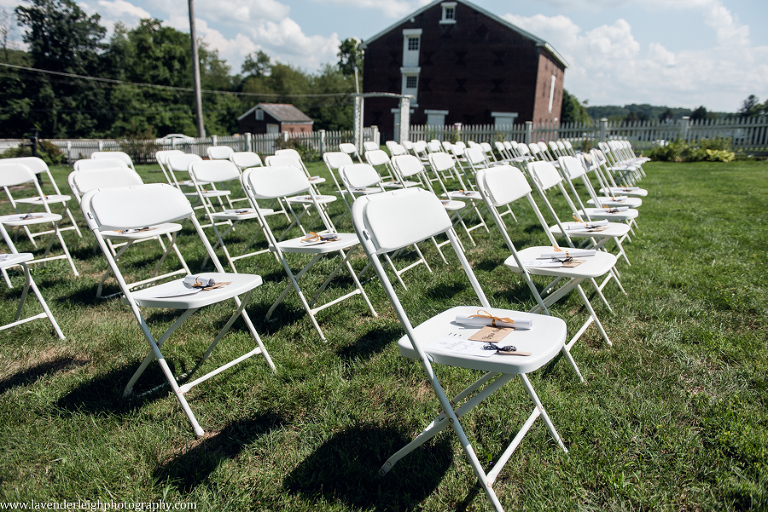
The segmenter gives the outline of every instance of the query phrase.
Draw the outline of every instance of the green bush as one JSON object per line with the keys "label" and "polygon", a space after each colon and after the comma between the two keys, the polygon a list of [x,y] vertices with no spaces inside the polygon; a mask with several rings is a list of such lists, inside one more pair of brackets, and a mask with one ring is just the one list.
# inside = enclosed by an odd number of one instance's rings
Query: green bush
{"label": "green bush", "polygon": [[275,139],[275,150],[284,149],[293,149],[297,151],[301,157],[303,161],[307,162],[320,160],[321,156],[316,150],[306,145],[301,143],[299,139],[291,138],[286,141],[279,137]]}
{"label": "green bush", "polygon": [[131,158],[134,164],[145,164],[154,161],[155,154],[159,149],[153,138],[151,131],[147,130],[146,132],[133,135],[129,135],[126,139],[119,142],[120,146],[120,150],[128,154]]}
{"label": "green bush", "polygon": [[679,162],[718,161],[726,162],[731,161],[735,158],[735,154],[731,149],[731,139],[718,137],[713,139],[701,139],[689,143],[679,139],[654,148],[650,151],[649,156],[654,160],[660,161]]}
{"label": "green bush", "polygon": [[[65,163],[66,159],[65,153],[52,143],[45,140],[38,140],[37,147],[37,156],[43,160],[48,166],[61,164]],[[32,147],[21,144],[16,148],[11,148],[0,154],[0,158],[8,158],[29,157],[33,156]]]}

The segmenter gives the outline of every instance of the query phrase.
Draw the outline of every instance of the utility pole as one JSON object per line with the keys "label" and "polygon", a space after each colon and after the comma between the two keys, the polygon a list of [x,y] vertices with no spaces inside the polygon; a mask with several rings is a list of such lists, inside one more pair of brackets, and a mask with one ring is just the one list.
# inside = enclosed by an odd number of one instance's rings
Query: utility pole
{"label": "utility pole", "polygon": [[191,46],[192,50],[194,85],[195,102],[197,121],[198,137],[202,138],[206,137],[203,119],[200,71],[197,43],[193,0],[188,0],[190,25]]}

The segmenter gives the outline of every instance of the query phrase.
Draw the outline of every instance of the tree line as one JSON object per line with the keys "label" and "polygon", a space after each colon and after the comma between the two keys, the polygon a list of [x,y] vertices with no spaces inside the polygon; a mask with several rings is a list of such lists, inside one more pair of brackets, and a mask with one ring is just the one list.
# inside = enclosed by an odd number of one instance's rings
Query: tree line
{"label": "tree line", "polygon": [[[157,19],[143,19],[135,29],[118,24],[109,39],[97,13],[89,16],[72,0],[27,0],[10,12],[0,9],[0,89],[4,100],[0,105],[0,138],[23,138],[37,131],[43,138],[127,138],[150,139],[170,133],[197,134],[192,87],[192,67],[189,35],[167,26]],[[353,122],[353,103],[350,94],[355,91],[354,70],[363,68],[363,54],[358,40],[350,38],[340,44],[337,63],[327,63],[315,74],[275,61],[262,51],[247,55],[238,74],[211,48],[200,40],[199,46],[204,122],[207,134],[227,135],[237,132],[237,117],[259,103],[291,103],[314,119],[315,129],[351,129]],[[618,107],[591,107],[564,90],[561,122],[587,122],[604,117],[614,120],[676,119],[686,115],[694,119],[725,115],[706,111],[703,106],[693,110],[637,105]],[[753,95],[746,99],[737,115],[748,116],[766,114],[768,106]],[[21,28],[27,51],[8,49],[9,34],[16,27]]]}
{"label": "tree line", "polygon": [[[89,16],[72,0],[28,0],[15,8],[12,16],[1,17],[0,87],[4,100],[0,106],[0,138],[20,138],[37,131],[44,138],[152,138],[170,133],[196,134],[192,81],[191,43],[189,35],[162,24],[158,19],[144,19],[132,30],[119,23],[108,40],[98,14]],[[274,61],[261,50],[245,58],[240,73],[233,74],[231,68],[212,48],[200,41],[199,46],[204,122],[207,133],[221,135],[237,133],[237,117],[260,102],[291,103],[314,119],[316,129],[334,130],[352,127],[353,103],[348,94],[355,91],[354,66],[362,64],[357,41],[350,39],[340,45],[338,64],[327,64],[316,74],[307,73],[290,65]],[[14,21],[23,32],[22,40],[29,46],[25,52],[8,49],[7,36]]]}

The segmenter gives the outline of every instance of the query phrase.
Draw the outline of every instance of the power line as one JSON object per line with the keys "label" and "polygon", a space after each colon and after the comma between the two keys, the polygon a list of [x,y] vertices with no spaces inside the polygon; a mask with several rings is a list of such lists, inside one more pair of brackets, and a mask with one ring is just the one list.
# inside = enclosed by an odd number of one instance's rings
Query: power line
{"label": "power line", "polygon": [[[5,63],[0,63],[0,66],[3,67],[39,73],[93,81],[98,82],[116,85],[128,85],[156,89],[172,90],[182,92],[193,92],[193,88],[131,82],[120,80],[47,70]],[[265,97],[284,97],[299,98],[322,97],[340,97],[349,96],[353,93],[298,94],[264,93],[255,93],[201,89],[205,93],[240,96]]]}

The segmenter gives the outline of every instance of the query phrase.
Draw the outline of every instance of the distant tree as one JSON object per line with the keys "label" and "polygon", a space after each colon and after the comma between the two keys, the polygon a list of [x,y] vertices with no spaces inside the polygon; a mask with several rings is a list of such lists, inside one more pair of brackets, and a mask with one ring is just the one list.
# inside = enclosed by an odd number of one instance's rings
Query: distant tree
{"label": "distant tree", "polygon": [[247,54],[241,67],[243,75],[248,76],[260,77],[269,76],[271,69],[271,59],[263,50],[256,51],[258,52]]}
{"label": "distant tree", "polygon": [[[738,112],[739,116],[744,117],[750,117],[759,115],[761,112],[765,111],[765,106],[761,104],[758,97],[754,95],[750,95],[747,99],[744,100],[741,107]],[[768,105],[768,100],[765,104]]]}
{"label": "distant tree", "polygon": [[[26,4],[15,7],[16,20],[24,29],[23,41],[28,44],[28,52],[35,68],[89,76],[96,73],[99,68],[99,56],[104,47],[102,42],[107,30],[99,24],[100,17],[96,15],[88,16],[73,0],[26,0]],[[106,111],[104,90],[88,80],[57,80],[55,88],[47,75],[41,75],[33,81],[25,82],[25,92],[34,102],[32,112],[25,119],[25,132],[38,127],[46,137],[80,136],[99,132],[107,124],[108,120],[93,113]]]}
{"label": "distant tree", "polygon": [[691,111],[690,116],[689,116],[691,120],[703,120],[708,118],[708,114],[707,109],[703,106],[699,106],[699,107]]}
{"label": "distant tree", "polygon": [[662,122],[671,122],[674,117],[674,115],[671,109],[670,108],[666,108],[666,110],[659,115],[659,120]]}
{"label": "distant tree", "polygon": [[564,89],[563,94],[561,116],[561,122],[566,123],[572,123],[576,122],[581,123],[590,123],[591,119],[585,106],[574,96]]}
{"label": "distant tree", "polygon": [[627,115],[624,120],[626,122],[635,122],[640,121],[640,118],[638,114],[634,111],[630,111]]}
{"label": "distant tree", "polygon": [[348,38],[340,43],[339,50],[337,57],[339,58],[338,65],[339,70],[345,75],[349,75],[353,76],[356,68],[362,73],[364,61],[364,53],[361,47],[362,41],[356,38]]}
{"label": "distant tree", "polygon": [[[318,97],[312,98],[309,108],[306,112],[314,121],[314,129],[337,130],[343,130],[352,129],[353,123],[354,110],[352,97],[348,95],[337,95],[339,96]],[[334,94],[351,93],[355,92],[354,76],[345,75],[335,66],[327,64],[317,76],[311,78],[312,90],[318,94]]]}

